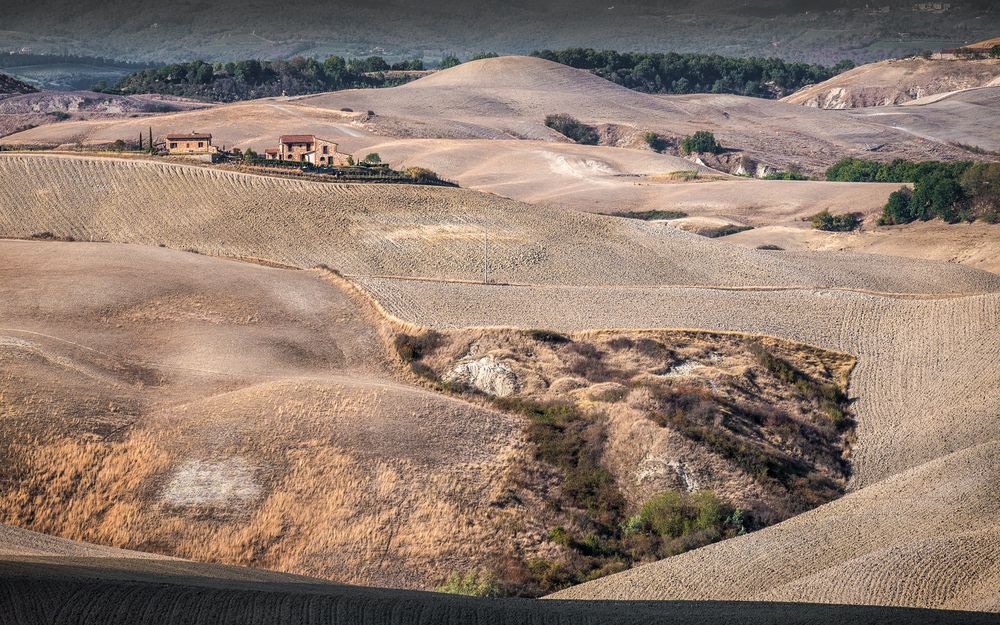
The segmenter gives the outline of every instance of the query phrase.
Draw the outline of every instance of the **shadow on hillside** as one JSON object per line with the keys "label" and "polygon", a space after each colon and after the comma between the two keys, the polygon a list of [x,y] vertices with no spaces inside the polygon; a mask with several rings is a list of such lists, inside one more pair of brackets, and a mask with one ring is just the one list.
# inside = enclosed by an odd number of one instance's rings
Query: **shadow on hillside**
{"label": "shadow on hillside", "polygon": [[0,561],[0,621],[3,625],[66,624],[135,625],[169,623],[217,625],[355,623],[386,624],[545,623],[578,624],[673,623],[696,624],[810,624],[835,623],[839,625],[998,624],[1000,617],[994,614],[885,607],[762,602],[680,601],[543,601],[512,599],[475,599],[432,593],[355,587],[250,569],[199,564],[184,561],[99,558],[25,557]]}

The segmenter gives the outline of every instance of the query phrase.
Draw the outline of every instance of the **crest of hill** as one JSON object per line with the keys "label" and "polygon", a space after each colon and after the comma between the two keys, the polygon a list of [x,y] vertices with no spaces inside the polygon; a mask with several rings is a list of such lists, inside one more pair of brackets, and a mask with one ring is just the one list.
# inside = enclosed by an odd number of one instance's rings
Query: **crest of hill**
{"label": "crest of hill", "polygon": [[570,93],[575,92],[606,97],[611,94],[616,94],[620,97],[637,93],[583,70],[574,68],[552,61],[535,57],[521,56],[505,56],[472,61],[441,71],[402,86],[400,90],[409,91],[431,88],[436,89],[454,87],[467,89],[514,90]]}
{"label": "crest of hill", "polygon": [[807,87],[783,99],[784,102],[826,109],[844,109],[902,104],[916,99],[943,93],[986,86],[1000,78],[1000,60],[931,60],[919,58],[882,61],[861,66],[818,84]]}

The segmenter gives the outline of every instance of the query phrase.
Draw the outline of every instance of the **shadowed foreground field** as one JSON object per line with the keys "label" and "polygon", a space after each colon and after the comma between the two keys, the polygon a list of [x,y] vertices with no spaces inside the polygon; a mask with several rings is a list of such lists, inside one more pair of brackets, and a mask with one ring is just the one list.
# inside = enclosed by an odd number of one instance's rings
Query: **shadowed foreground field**
{"label": "shadowed foreground field", "polygon": [[46,557],[0,561],[0,625],[69,624],[143,625],[166,622],[221,625],[235,624],[350,623],[408,624],[467,623],[490,624],[513,623],[616,624],[681,622],[694,625],[778,623],[804,625],[837,622],[860,624],[984,624],[997,622],[995,615],[902,608],[760,602],[671,601],[663,602],[486,600],[437,594],[341,586],[298,577],[250,572],[244,569],[179,562],[100,558],[74,558]]}

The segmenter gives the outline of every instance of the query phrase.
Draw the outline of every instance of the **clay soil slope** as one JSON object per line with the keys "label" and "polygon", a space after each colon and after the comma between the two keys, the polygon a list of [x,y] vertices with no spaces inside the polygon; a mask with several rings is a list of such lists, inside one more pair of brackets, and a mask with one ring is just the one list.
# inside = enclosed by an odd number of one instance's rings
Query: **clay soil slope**
{"label": "clay soil slope", "polygon": [[783,99],[784,102],[826,109],[848,109],[902,104],[909,101],[941,93],[986,86],[1000,79],[1000,60],[926,60],[919,57],[897,60],[889,60],[863,65],[821,83],[807,87]]}

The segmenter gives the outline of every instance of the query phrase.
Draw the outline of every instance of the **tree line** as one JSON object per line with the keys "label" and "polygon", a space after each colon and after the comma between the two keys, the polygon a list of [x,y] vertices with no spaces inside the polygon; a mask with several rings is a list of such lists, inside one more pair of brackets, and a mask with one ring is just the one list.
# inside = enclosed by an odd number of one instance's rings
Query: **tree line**
{"label": "tree line", "polygon": [[981,219],[989,223],[1000,222],[1000,163],[963,161],[949,162],[913,162],[899,159],[886,163],[850,158],[846,158],[831,166],[826,173],[827,180],[846,182],[886,182],[913,183],[913,187],[904,187],[892,194],[884,208],[879,223],[883,225],[903,224],[919,220],[927,221],[938,217],[949,223]]}
{"label": "tree line", "polygon": [[649,93],[687,94],[692,93],[725,93],[767,98],[781,98],[806,86],[824,81],[856,66],[852,61],[846,60],[831,66],[786,61],[776,58],[747,57],[743,58],[722,56],[718,54],[621,52],[586,48],[570,48],[557,51],[548,50],[534,51],[532,55],[576,68],[588,70],[601,77],[631,89]]}
{"label": "tree line", "polygon": [[337,56],[331,56],[322,61],[299,56],[288,60],[261,61],[253,59],[221,63],[208,63],[199,60],[151,68],[125,76],[113,88],[99,83],[94,90],[125,94],[156,93],[180,96],[205,98],[217,101],[233,101],[282,95],[299,95],[351,88],[378,87],[404,83],[408,78],[387,78],[383,73],[392,70],[422,70],[424,64],[418,59],[390,65],[384,58],[376,56],[347,59]]}

